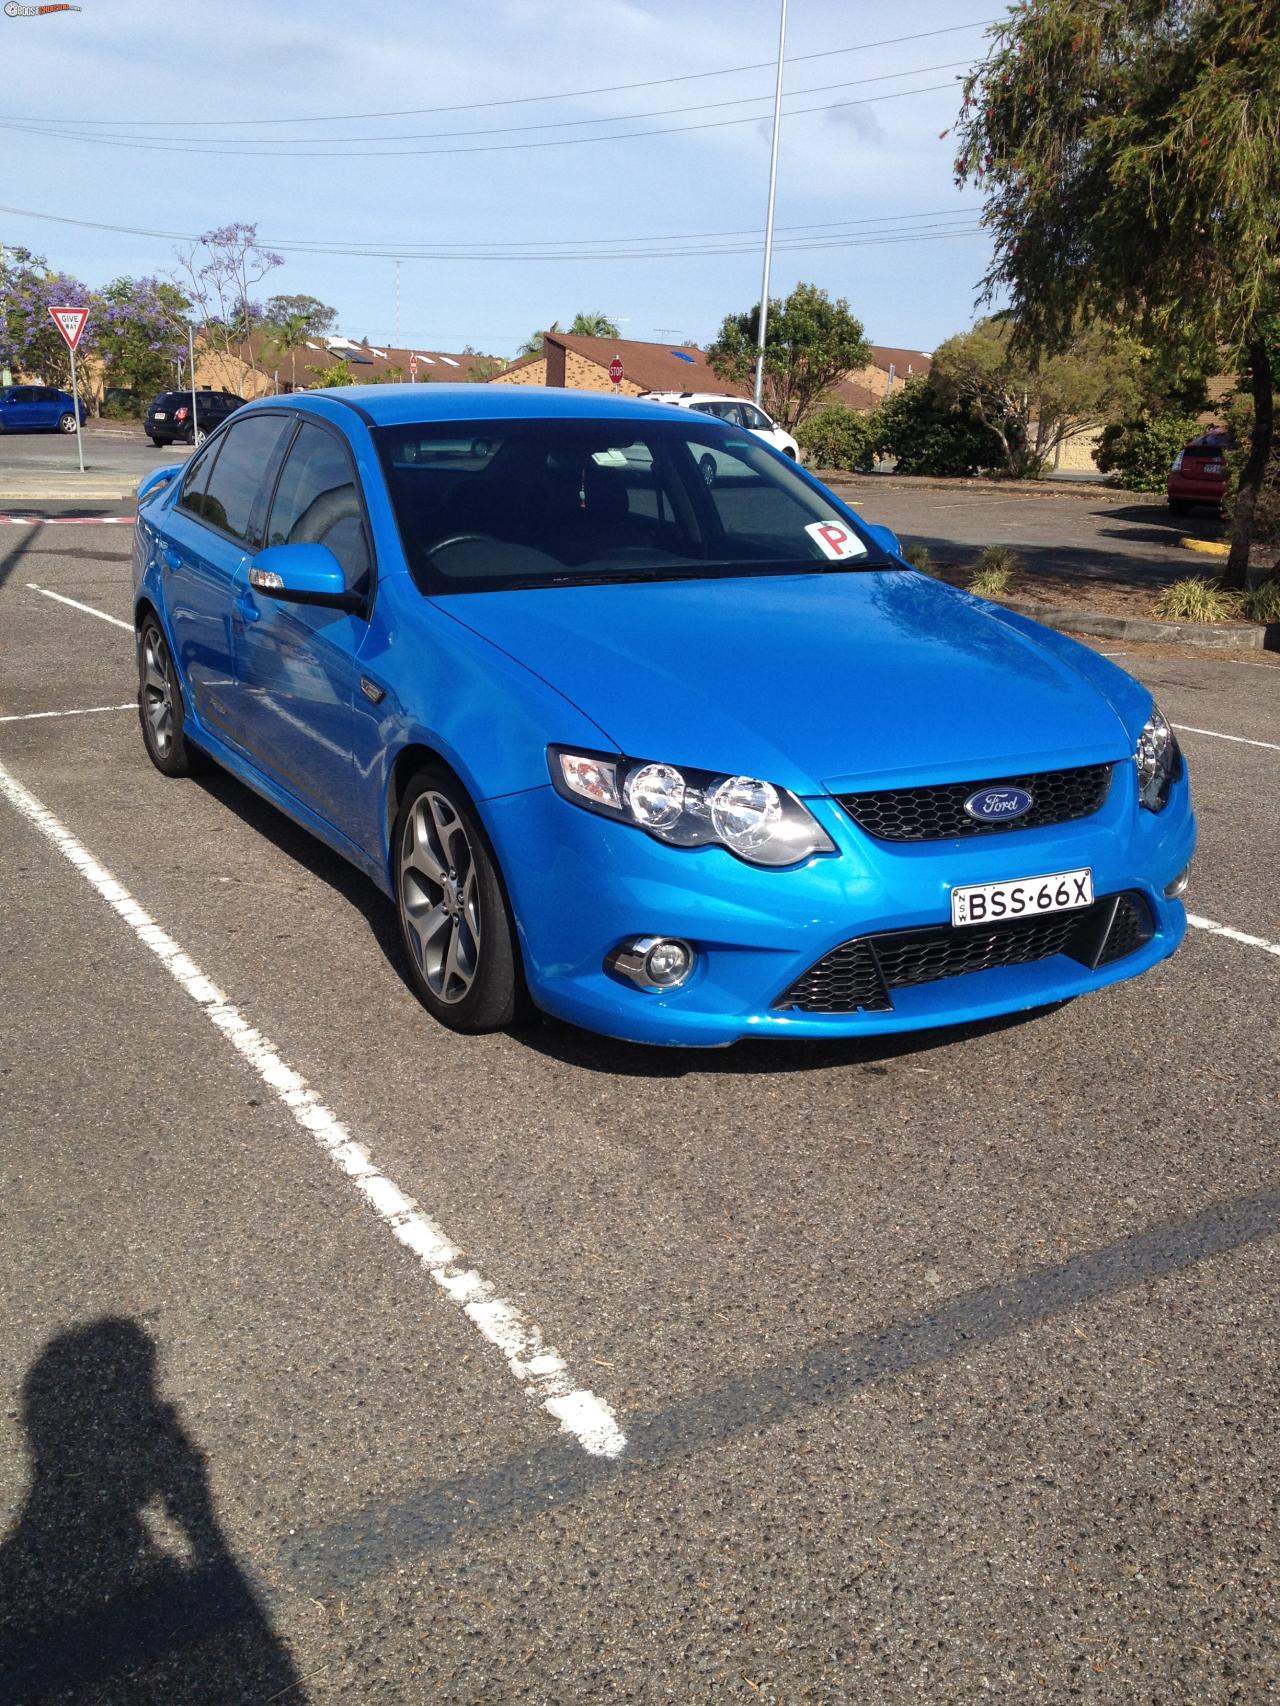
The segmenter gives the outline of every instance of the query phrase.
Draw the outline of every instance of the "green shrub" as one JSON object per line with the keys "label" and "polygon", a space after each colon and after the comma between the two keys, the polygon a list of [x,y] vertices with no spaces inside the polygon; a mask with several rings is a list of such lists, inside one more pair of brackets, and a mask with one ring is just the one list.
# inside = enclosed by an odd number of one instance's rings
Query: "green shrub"
{"label": "green shrub", "polygon": [[1280,578],[1272,577],[1242,594],[1239,601],[1240,612],[1246,619],[1261,623],[1280,623]]}
{"label": "green shrub", "polygon": [[1007,592],[1011,578],[1022,566],[1022,560],[1012,548],[1004,545],[993,545],[985,548],[981,554],[970,578],[969,589],[978,596],[990,598],[1000,597]]}
{"label": "green shrub", "polygon": [[874,464],[874,438],[873,417],[842,405],[833,405],[819,410],[798,426],[795,435],[810,465],[834,470],[867,472]]}
{"label": "green shrub", "polygon": [[923,377],[915,377],[890,393],[881,403],[872,417],[875,448],[880,454],[896,458],[898,473],[947,477],[968,476],[989,470],[1003,470],[1006,461],[999,437],[965,408],[952,408]]}
{"label": "green shrub", "polygon": [[1203,430],[1193,415],[1175,411],[1153,416],[1149,415],[1110,424],[1103,431],[1095,460],[1100,471],[1114,475],[1115,484],[1134,491],[1163,491],[1174,459],[1183,446]]}
{"label": "green shrub", "polygon": [[1163,620],[1212,623],[1231,619],[1239,613],[1240,599],[1236,594],[1223,589],[1219,581],[1201,576],[1189,576],[1173,583],[1162,591],[1155,607],[1156,616]]}
{"label": "green shrub", "polygon": [[919,544],[906,547],[902,553],[906,561],[918,571],[937,578],[939,571],[927,546]]}

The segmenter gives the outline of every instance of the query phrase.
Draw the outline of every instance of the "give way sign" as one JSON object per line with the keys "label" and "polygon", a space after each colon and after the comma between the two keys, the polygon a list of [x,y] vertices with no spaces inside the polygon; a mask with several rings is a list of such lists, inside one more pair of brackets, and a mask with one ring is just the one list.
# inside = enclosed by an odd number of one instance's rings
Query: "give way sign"
{"label": "give way sign", "polygon": [[90,310],[83,308],[50,306],[49,312],[60,333],[70,350],[74,351],[78,347]]}

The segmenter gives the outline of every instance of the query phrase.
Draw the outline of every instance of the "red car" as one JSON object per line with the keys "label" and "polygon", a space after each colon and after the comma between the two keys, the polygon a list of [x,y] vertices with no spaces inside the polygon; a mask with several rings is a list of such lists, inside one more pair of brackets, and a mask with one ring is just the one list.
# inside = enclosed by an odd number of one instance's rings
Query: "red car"
{"label": "red car", "polygon": [[1172,514],[1186,514],[1197,504],[1211,504],[1217,508],[1221,507],[1225,494],[1225,458],[1228,441],[1226,431],[1214,429],[1187,444],[1175,458],[1167,482],[1168,503]]}

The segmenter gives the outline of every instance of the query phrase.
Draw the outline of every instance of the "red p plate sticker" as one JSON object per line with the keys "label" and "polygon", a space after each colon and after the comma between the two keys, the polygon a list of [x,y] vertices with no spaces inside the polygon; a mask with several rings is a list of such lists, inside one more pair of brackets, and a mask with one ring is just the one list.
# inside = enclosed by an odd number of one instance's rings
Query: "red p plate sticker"
{"label": "red p plate sticker", "polygon": [[824,555],[830,559],[837,560],[859,557],[866,554],[866,548],[856,535],[843,524],[832,519],[806,525],[804,531],[813,538]]}

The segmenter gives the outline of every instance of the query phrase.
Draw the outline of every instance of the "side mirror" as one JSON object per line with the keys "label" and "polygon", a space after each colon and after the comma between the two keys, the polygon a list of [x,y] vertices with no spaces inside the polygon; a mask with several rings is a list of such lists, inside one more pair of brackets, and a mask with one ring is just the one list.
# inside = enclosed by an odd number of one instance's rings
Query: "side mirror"
{"label": "side mirror", "polygon": [[899,539],[893,531],[887,527],[879,524],[863,523],[865,530],[881,548],[893,555],[901,557],[902,551]]}
{"label": "side mirror", "polygon": [[262,596],[293,603],[314,605],[355,613],[365,610],[365,597],[348,589],[342,569],[329,547],[316,543],[298,543],[269,547],[255,556],[248,570],[249,588]]}
{"label": "side mirror", "polygon": [[140,480],[136,489],[136,502],[142,503],[166,486],[182,471],[182,463],[153,469]]}

